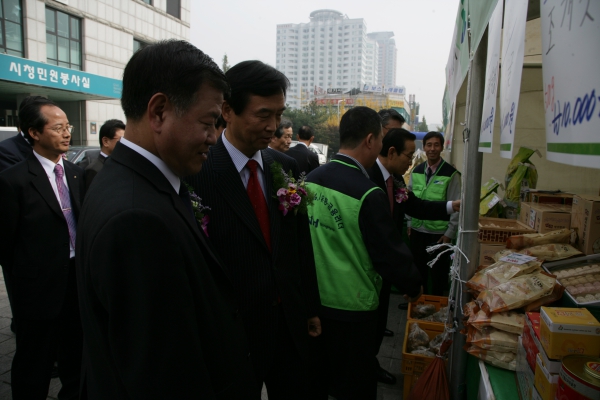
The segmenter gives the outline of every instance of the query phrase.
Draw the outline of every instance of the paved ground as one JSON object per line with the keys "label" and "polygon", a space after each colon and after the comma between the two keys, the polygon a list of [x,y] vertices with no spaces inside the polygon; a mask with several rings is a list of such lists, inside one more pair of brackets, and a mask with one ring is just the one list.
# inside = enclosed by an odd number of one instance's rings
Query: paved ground
{"label": "paved ground", "polygon": [[[379,383],[377,400],[402,400],[403,382],[403,377],[400,372],[402,353],[402,346],[406,321],[406,311],[402,311],[397,308],[398,304],[403,301],[400,295],[391,295],[388,328],[395,332],[394,337],[385,337],[378,356],[381,366],[397,377],[397,385],[387,385]],[[10,308],[2,274],[0,274],[0,400],[11,400],[10,384],[11,380],[10,372],[12,360],[15,350],[15,337],[10,330],[11,314]],[[59,379],[52,379],[47,400],[56,400],[61,386]],[[263,389],[262,400],[269,400]]]}

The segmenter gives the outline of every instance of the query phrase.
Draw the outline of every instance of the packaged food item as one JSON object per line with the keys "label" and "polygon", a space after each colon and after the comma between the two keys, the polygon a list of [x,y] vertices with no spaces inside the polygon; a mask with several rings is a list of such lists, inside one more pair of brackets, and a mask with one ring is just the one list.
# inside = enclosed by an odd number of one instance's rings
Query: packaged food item
{"label": "packaged food item", "polygon": [[566,278],[577,277],[584,275],[592,274],[592,275],[600,273],[600,264],[594,264],[590,265],[587,265],[579,267],[567,268],[554,272],[559,280],[561,281]]}
{"label": "packaged food item", "polygon": [[502,331],[490,326],[484,327],[480,330],[470,325],[468,328],[466,342],[484,349],[505,352],[512,352],[516,354],[518,342],[518,335]]}
{"label": "packaged food item", "polygon": [[407,350],[410,351],[416,350],[419,346],[423,346],[426,350],[430,341],[429,337],[426,332],[419,327],[418,323],[411,324],[410,331],[407,341]]}
{"label": "packaged food item", "polygon": [[553,231],[542,234],[536,233],[517,235],[512,236],[507,239],[506,246],[508,249],[519,250],[528,247],[554,243],[564,243],[566,244],[570,242],[571,233],[572,233],[570,229],[562,229]]}
{"label": "packaged food item", "polygon": [[472,315],[477,313],[480,309],[479,305],[474,301],[469,301],[471,302],[466,303],[463,308],[463,317],[468,318]]}
{"label": "packaged food item", "polygon": [[535,311],[539,311],[541,306],[546,306],[551,304],[561,299],[566,288],[558,283],[555,283],[554,287],[551,293],[536,300],[524,306],[523,309],[526,312]]}
{"label": "packaged food item", "polygon": [[584,308],[571,308],[541,307],[541,318],[540,341],[548,357],[552,359],[557,359],[567,355],[574,354],[597,356],[600,352],[600,324],[588,310]]}
{"label": "packaged food item", "polygon": [[412,354],[425,356],[428,357],[435,357],[435,354],[429,350],[424,348],[419,348],[419,349],[411,351],[410,353]]}
{"label": "packaged food item", "polygon": [[433,339],[429,342],[429,350],[435,354],[438,354],[442,343],[444,338],[444,333],[438,335]]}
{"label": "packaged food item", "polygon": [[520,276],[493,288],[482,291],[476,299],[481,308],[487,313],[507,311],[519,308],[551,293],[556,282],[555,277],[544,272],[536,272],[536,273]]}
{"label": "packaged food item", "polygon": [[436,311],[435,305],[431,304],[418,304],[413,307],[412,308],[412,318],[418,319],[422,319],[427,317],[433,315]]}
{"label": "packaged food item", "polygon": [[424,321],[433,322],[444,323],[447,321],[448,313],[448,307],[446,306],[441,308],[440,309],[440,310],[429,316],[421,319]]}
{"label": "packaged food item", "polygon": [[558,379],[558,374],[551,374],[544,365],[539,353],[536,357],[536,365],[534,381],[537,390],[543,400],[554,400],[557,387]]}
{"label": "packaged food item", "polygon": [[536,259],[522,264],[503,261],[501,260],[476,273],[467,283],[467,287],[477,291],[480,291],[493,288],[510,280],[515,277],[532,273],[532,272],[541,270],[542,261]]}
{"label": "packaged food item", "polygon": [[487,363],[506,369],[510,370],[515,371],[517,366],[516,353],[510,352],[502,352],[484,349],[478,347],[474,345],[469,346],[468,344],[463,348],[470,354],[471,354]]}
{"label": "packaged food item", "polygon": [[499,330],[519,335],[523,333],[525,322],[525,315],[517,312],[510,311],[498,313],[494,313],[489,316],[483,311],[480,311],[469,318],[468,323],[478,329],[489,326],[493,327]]}

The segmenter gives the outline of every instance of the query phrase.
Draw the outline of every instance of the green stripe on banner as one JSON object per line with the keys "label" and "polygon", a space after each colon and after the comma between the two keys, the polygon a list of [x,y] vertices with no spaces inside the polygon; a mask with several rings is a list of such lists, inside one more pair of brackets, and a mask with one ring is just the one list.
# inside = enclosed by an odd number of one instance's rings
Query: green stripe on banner
{"label": "green stripe on banner", "polygon": [[560,153],[570,154],[587,155],[600,155],[600,143],[547,143],[547,151],[551,152]]}
{"label": "green stripe on banner", "polygon": [[480,142],[479,145],[480,148],[490,148],[492,147],[492,143],[490,142]]}
{"label": "green stripe on banner", "polygon": [[512,144],[508,143],[509,144],[501,144],[500,146],[500,150],[503,151],[510,151],[512,147]]}

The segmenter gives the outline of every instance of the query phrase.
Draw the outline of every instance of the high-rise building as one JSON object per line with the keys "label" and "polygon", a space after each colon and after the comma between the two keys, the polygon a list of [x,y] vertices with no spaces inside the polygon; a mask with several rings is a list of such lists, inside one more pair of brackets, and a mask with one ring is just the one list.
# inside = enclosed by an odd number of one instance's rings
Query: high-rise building
{"label": "high-rise building", "polygon": [[97,132],[104,121],[114,118],[125,119],[120,104],[122,84],[121,79],[125,65],[136,50],[152,42],[168,38],[188,39],[190,30],[190,0],[184,0],[68,0],[0,0],[0,66],[0,83],[3,89],[0,94],[0,126],[16,126],[17,108],[24,97],[33,94],[42,95],[54,101],[64,110],[73,126],[72,145],[99,145]]}
{"label": "high-rise building", "polygon": [[397,51],[393,32],[374,32],[367,34],[368,38],[377,42],[379,46],[378,78],[377,84],[381,86],[390,87],[396,86]]}
{"label": "high-rise building", "polygon": [[[309,22],[297,24],[277,24],[276,68],[287,76],[290,81],[290,86],[287,97],[288,105],[297,108],[303,106],[314,97],[315,93],[325,93],[329,91],[335,93],[345,92],[355,88],[360,88],[371,79],[375,79],[374,60],[368,58],[368,51],[373,58],[378,48],[367,37],[365,21],[361,18],[351,19],[339,11],[324,9],[311,12]],[[367,43],[371,42],[370,51]]]}

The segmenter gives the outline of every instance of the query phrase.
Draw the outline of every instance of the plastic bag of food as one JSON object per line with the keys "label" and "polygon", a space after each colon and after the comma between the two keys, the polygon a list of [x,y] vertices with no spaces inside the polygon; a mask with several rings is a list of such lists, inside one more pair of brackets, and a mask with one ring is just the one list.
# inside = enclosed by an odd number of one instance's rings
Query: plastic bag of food
{"label": "plastic bag of food", "polygon": [[429,350],[423,349],[418,349],[410,352],[411,354],[420,355],[428,357],[435,357],[435,354]]}
{"label": "plastic bag of food", "polygon": [[502,368],[514,371],[516,370],[516,354],[512,352],[501,352],[488,350],[480,348],[476,346],[471,346],[467,345],[463,347],[468,353],[473,355],[478,358],[492,365]]}
{"label": "plastic bag of food", "polygon": [[467,318],[468,318],[472,315],[477,313],[480,309],[479,305],[474,301],[469,301],[471,302],[466,303],[463,308],[463,316]]}
{"label": "plastic bag of food", "polygon": [[436,312],[435,305],[431,304],[418,304],[411,307],[412,310],[411,317],[417,319],[422,319],[434,314]]}
{"label": "plastic bag of food", "polygon": [[420,346],[424,346],[422,347],[428,348],[429,342],[430,341],[429,337],[425,331],[421,329],[418,323],[413,323],[410,328],[410,331],[407,340],[407,349],[409,352],[416,349]]}
{"label": "plastic bag of food", "polygon": [[494,218],[498,217],[498,205],[502,200],[495,192],[490,193],[480,201],[479,212],[480,216],[490,217]]}
{"label": "plastic bag of food", "polygon": [[500,186],[500,183],[496,178],[492,177],[491,179],[481,186],[480,195],[480,200],[484,199],[489,194],[493,192],[497,192],[497,190]]}
{"label": "plastic bag of food", "polygon": [[[517,253],[529,255],[544,261],[555,261],[572,257],[584,254],[569,244],[557,243],[554,244],[546,244],[529,247],[518,250]],[[498,252],[492,257],[496,260],[498,260],[516,250],[507,249]]]}
{"label": "plastic bag of food", "polygon": [[513,157],[510,162],[507,168],[505,179],[506,182],[510,181],[510,179],[514,173],[517,169],[520,163],[523,163],[529,160],[531,156],[535,153],[535,150],[525,147],[520,147],[517,153]]}
{"label": "plastic bag of food", "polygon": [[556,282],[556,278],[553,276],[544,272],[536,272],[536,273],[520,276],[512,279],[491,289],[482,291],[476,299],[482,310],[489,314],[493,312],[501,312],[519,308],[551,293]]}
{"label": "plastic bag of food", "polygon": [[429,342],[429,350],[435,354],[438,354],[442,343],[444,338],[444,333],[441,333]]}
{"label": "plastic bag of food", "polygon": [[505,352],[516,352],[518,344],[518,335],[511,333],[499,330],[490,326],[484,327],[479,330],[472,326],[469,326],[467,332],[467,337],[466,342],[484,349]]}
{"label": "plastic bag of food", "polygon": [[448,316],[448,306],[444,306],[446,307],[441,307],[439,311],[435,312],[432,316],[433,323],[434,322],[446,323]]}
{"label": "plastic bag of food", "polygon": [[534,165],[530,163],[520,163],[518,166],[514,174],[507,183],[507,187],[505,193],[505,199],[509,205],[518,205],[523,187],[531,188],[535,188],[537,184],[537,171]]}
{"label": "plastic bag of food", "polygon": [[477,272],[467,283],[467,287],[477,291],[480,291],[490,289],[508,281],[513,278],[519,276],[529,274],[537,270],[541,270],[542,261],[536,259],[522,264],[503,261],[499,261]]}
{"label": "plastic bag of food", "polygon": [[542,234],[536,233],[527,234],[510,236],[507,240],[506,244],[506,248],[519,250],[520,249],[544,244],[559,243],[569,243],[572,232],[568,229],[561,229]]}
{"label": "plastic bag of food", "polygon": [[478,329],[481,329],[487,326],[490,326],[499,330],[519,335],[522,334],[525,321],[525,315],[523,314],[511,311],[498,313],[494,313],[488,316],[484,311],[480,311],[476,314],[471,316],[468,321],[468,324]]}
{"label": "plastic bag of food", "polygon": [[563,285],[556,283],[551,293],[524,306],[523,309],[526,312],[534,311],[539,313],[541,306],[546,306],[557,301],[561,299],[565,289]]}

